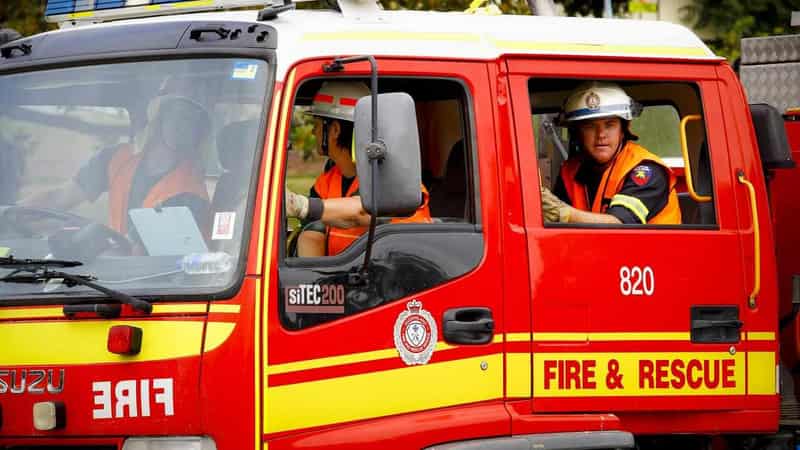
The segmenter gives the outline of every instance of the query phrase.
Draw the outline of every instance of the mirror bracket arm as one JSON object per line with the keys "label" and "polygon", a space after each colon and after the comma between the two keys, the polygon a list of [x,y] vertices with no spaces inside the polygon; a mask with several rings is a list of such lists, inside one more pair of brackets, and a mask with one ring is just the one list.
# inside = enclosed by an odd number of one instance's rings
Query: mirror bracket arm
{"label": "mirror bracket arm", "polygon": [[[368,61],[370,65],[371,117],[371,131],[370,142],[365,149],[370,162],[373,180],[377,174],[377,166],[384,160],[386,153],[386,145],[378,139],[378,74],[377,61],[373,55],[362,55],[343,58],[337,58],[328,64],[323,64],[323,72],[334,72],[343,70],[346,64],[363,61]],[[366,248],[363,265],[358,276],[348,276],[350,282],[368,283],[368,274],[378,215],[376,193],[376,184],[374,180],[371,187],[373,201]]]}

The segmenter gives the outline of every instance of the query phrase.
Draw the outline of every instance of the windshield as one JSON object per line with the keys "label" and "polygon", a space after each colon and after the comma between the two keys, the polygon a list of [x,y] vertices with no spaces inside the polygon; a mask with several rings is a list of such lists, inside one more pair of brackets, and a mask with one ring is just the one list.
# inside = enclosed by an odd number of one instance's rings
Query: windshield
{"label": "windshield", "polygon": [[[249,192],[270,72],[264,60],[233,59],[186,59],[100,65],[40,71],[0,76],[0,257],[73,260],[84,264],[63,271],[96,277],[97,283],[135,295],[206,294],[218,292],[234,284],[241,263]],[[48,283],[0,283],[0,297],[98,295],[87,287]],[[0,269],[0,277],[13,275],[11,269]]]}

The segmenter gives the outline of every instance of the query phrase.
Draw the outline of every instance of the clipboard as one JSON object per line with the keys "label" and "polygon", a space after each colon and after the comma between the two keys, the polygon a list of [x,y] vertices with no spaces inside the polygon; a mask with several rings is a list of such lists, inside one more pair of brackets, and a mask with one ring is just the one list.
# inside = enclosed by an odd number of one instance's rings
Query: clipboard
{"label": "clipboard", "polygon": [[130,209],[128,213],[135,228],[149,256],[184,255],[194,253],[207,253],[208,249],[202,234],[189,208],[184,206],[177,207],[147,208]]}

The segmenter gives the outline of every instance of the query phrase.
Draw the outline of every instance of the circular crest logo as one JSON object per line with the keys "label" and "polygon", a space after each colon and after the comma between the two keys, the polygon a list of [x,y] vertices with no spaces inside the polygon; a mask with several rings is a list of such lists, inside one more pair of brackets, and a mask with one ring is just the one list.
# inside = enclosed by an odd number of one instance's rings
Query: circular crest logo
{"label": "circular crest logo", "polygon": [[395,346],[402,360],[408,365],[416,365],[425,364],[430,360],[437,341],[438,331],[436,323],[430,313],[422,308],[422,303],[417,300],[412,300],[406,304],[407,309],[399,314],[394,326],[394,340]]}
{"label": "circular crest logo", "polygon": [[585,100],[586,106],[591,110],[596,110],[599,108],[600,104],[600,100],[599,96],[595,93],[591,92],[586,96]]}

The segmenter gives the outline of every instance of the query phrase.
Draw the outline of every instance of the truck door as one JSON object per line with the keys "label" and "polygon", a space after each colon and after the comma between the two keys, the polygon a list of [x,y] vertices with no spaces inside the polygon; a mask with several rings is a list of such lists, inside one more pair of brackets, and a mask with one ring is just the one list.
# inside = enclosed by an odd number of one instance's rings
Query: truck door
{"label": "truck door", "polygon": [[[752,232],[749,219],[740,231],[739,215],[748,213],[747,192],[735,177],[738,153],[731,159],[725,123],[714,66],[597,61],[544,61],[509,59],[508,68],[522,180],[528,250],[531,262],[533,343],[533,410],[539,412],[570,411],[670,411],[734,410],[759,405],[755,394],[775,394],[774,351],[766,348],[775,338],[774,332],[747,303],[753,284]],[[632,122],[632,131],[639,136],[638,143],[658,155],[677,177],[682,222],[669,225],[594,225],[543,222],[540,184],[554,190],[565,153],[575,157],[578,148],[566,129],[558,126],[557,115],[566,96],[579,84],[588,81],[586,73],[619,84],[644,107],[641,116]],[[711,426],[700,421],[687,421],[683,427],[700,430]],[[766,306],[774,292],[764,292]],[[686,138],[686,158],[680,143]]]}
{"label": "truck door", "polygon": [[[311,115],[313,102],[327,102],[344,110],[358,99],[347,97],[354,84],[370,85],[368,64],[348,65],[334,77],[322,71],[323,59],[298,65],[287,73],[275,162],[265,261],[276,262],[266,270],[264,322],[263,389],[265,438],[273,449],[302,442],[306,448],[332,440],[352,448],[407,445],[421,447],[448,440],[448,434],[460,429],[459,438],[509,433],[508,415],[504,408],[503,302],[498,210],[485,206],[495,204],[498,194],[491,107],[486,66],[476,63],[440,63],[411,60],[380,60],[379,91],[407,92],[414,99],[419,120],[423,174],[431,220],[413,223],[396,223],[385,219],[378,225],[368,281],[354,281],[351,275],[363,265],[367,235],[357,238],[340,253],[314,257],[302,255],[300,240],[307,231],[328,238],[326,226],[286,219],[282,205],[285,190],[324,197],[323,190],[354,191],[337,183],[355,183],[333,160],[345,120]],[[329,127],[316,133],[317,140],[335,133],[330,142],[328,161],[307,140],[313,127]],[[319,179],[337,180],[324,188]],[[326,432],[306,434],[324,427]]]}

